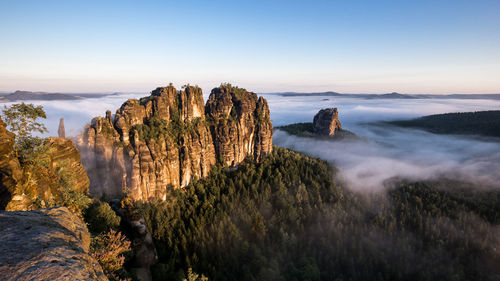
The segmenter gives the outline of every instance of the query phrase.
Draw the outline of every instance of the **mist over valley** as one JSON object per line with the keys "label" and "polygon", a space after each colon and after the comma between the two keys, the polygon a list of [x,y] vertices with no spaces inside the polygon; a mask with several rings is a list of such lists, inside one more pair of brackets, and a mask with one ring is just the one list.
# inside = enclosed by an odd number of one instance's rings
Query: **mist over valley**
{"label": "mist over valley", "polygon": [[[46,172],[34,163],[20,159],[22,174],[35,173],[38,192],[27,192],[30,182],[21,177],[20,183],[11,187],[11,198],[4,198],[5,209],[12,211],[54,206],[67,206],[83,217],[93,237],[111,237],[107,229],[120,230],[133,244],[120,246],[132,253],[126,264],[114,271],[105,271],[111,279],[138,273],[148,280],[181,280],[191,269],[217,280],[275,280],[284,278],[330,280],[334,277],[367,280],[376,272],[380,280],[435,279],[439,276],[462,279],[495,280],[498,252],[500,185],[500,138],[479,135],[442,134],[396,125],[391,122],[447,112],[485,112],[499,108],[500,101],[461,99],[371,99],[345,97],[258,95],[226,83],[204,95],[199,87],[187,86],[178,91],[172,85],[156,88],[150,95],[134,93],[70,100],[39,100],[27,101],[44,107],[48,131],[41,137],[64,133],[69,139],[52,137],[47,145],[51,165]],[[48,183],[45,172],[59,183]],[[101,266],[107,266],[106,260],[100,260]],[[317,128],[326,131],[319,135]],[[248,258],[251,262],[241,265]]]}
{"label": "mist over valley", "polygon": [[364,1],[198,1],[33,1],[0,1],[0,206],[0,280],[89,281],[500,281],[500,0],[457,1]]}

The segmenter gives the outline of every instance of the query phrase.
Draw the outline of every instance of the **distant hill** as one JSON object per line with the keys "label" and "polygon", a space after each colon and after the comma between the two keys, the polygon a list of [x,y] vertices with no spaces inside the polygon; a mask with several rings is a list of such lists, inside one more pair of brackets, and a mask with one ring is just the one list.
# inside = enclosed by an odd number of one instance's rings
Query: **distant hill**
{"label": "distant hill", "polygon": [[352,98],[375,99],[479,99],[500,100],[500,94],[457,94],[443,95],[421,94],[403,94],[395,92],[391,93],[383,94],[343,94],[335,92],[329,91],[327,92],[321,92],[305,93],[291,92],[269,93],[270,94],[274,94],[286,97],[311,96],[328,97],[341,97]]}
{"label": "distant hill", "polygon": [[335,92],[334,92],[328,91],[330,92],[326,92],[308,93],[290,92],[286,92],[275,93],[273,94],[277,94],[281,96],[344,96],[347,94],[342,94]]}
{"label": "distant hill", "polygon": [[394,92],[392,93],[377,95],[373,98],[379,98],[396,99],[413,99],[417,98],[417,97],[409,95],[402,94]]}
{"label": "distant hill", "polygon": [[84,98],[97,98],[110,95],[117,95],[117,93],[113,94],[87,94],[83,93],[79,94],[67,93],[53,93],[41,92],[21,91],[19,90],[15,92],[8,94],[0,94],[0,102],[12,102],[16,101],[37,100],[76,100]]}
{"label": "distant hill", "polygon": [[500,111],[481,111],[477,112],[455,113],[442,114],[426,116],[410,120],[404,120],[385,122],[397,126],[423,129],[433,133],[444,134],[456,134],[479,135],[496,137],[500,137]]}

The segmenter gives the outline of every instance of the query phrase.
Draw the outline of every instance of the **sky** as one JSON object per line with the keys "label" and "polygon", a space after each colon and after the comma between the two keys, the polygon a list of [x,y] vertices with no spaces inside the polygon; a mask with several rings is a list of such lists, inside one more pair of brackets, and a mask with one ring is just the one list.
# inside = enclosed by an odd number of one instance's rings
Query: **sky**
{"label": "sky", "polygon": [[223,82],[229,82],[256,92],[296,91],[300,92],[333,91],[348,93],[385,93],[389,92],[446,94],[453,93],[500,93],[500,0],[380,1],[153,1],[49,1],[0,0],[0,92],[18,90],[72,92],[146,92],[171,82],[179,87],[187,83],[200,85],[205,92]]}

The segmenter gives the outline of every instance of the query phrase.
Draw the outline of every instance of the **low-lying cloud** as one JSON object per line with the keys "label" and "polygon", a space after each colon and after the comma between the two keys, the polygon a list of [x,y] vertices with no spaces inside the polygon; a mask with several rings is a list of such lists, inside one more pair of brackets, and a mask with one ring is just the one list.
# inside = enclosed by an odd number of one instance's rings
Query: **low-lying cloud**
{"label": "low-lying cloud", "polygon": [[[339,117],[344,128],[353,132],[363,139],[356,140],[329,141],[293,136],[279,130],[275,131],[273,139],[275,145],[290,148],[330,162],[339,168],[343,179],[355,190],[377,191],[383,188],[385,180],[397,177],[418,180],[432,179],[444,176],[450,178],[479,183],[486,186],[500,186],[500,142],[478,137],[446,135],[438,135],[419,130],[408,129],[387,125],[372,124],[377,121],[411,118],[429,114],[484,110],[500,108],[500,103],[496,101],[472,100],[386,100],[327,99],[317,97],[285,98],[281,100],[271,97],[270,102],[272,114],[282,114],[272,116],[276,125],[298,122],[311,122],[313,116],[320,108],[331,107],[339,107]],[[273,112],[273,106],[279,109]],[[293,114],[302,108],[299,114]]]}
{"label": "low-lying cloud", "polygon": [[[84,126],[89,123],[93,117],[105,115],[106,110],[110,110],[114,113],[127,99],[134,98],[138,98],[148,95],[145,93],[128,93],[130,94],[111,95],[98,98],[91,98],[76,100],[65,100],[43,101],[36,100],[34,101],[25,101],[25,103],[32,103],[38,105],[42,105],[48,118],[42,121],[50,132],[42,136],[57,136],[57,132],[60,118],[64,118],[66,132],[66,136],[70,137],[78,135],[82,131]],[[14,103],[21,103],[19,102],[12,102],[8,103],[0,103],[1,109]]]}
{"label": "low-lying cloud", "polygon": [[[398,132],[396,138],[401,142],[393,146],[390,142],[380,142],[367,139],[363,140],[329,141],[292,136],[283,131],[277,130],[274,135],[274,143],[279,146],[283,146],[318,157],[331,163],[338,167],[344,180],[355,190],[362,190],[375,191],[381,189],[385,181],[394,177],[398,177],[416,180],[437,178],[442,176],[494,186],[500,183],[500,143],[487,142],[470,139],[460,139],[448,136],[442,137],[419,131]],[[391,127],[383,128],[390,134]],[[390,138],[395,136],[385,136]]]}
{"label": "low-lying cloud", "polygon": [[[288,147],[331,162],[340,169],[343,178],[356,190],[380,190],[385,180],[395,177],[403,177],[417,180],[433,178],[442,175],[496,186],[500,185],[500,142],[493,142],[486,139],[463,136],[437,135],[418,130],[369,124],[378,121],[412,118],[430,114],[500,109],[500,101],[486,100],[440,100],[436,99],[420,100],[376,100],[328,97],[284,97],[276,95],[265,95],[269,103],[273,125],[277,126],[300,122],[310,122],[319,109],[337,106],[342,127],[351,131],[364,139],[356,141],[340,141],[336,142],[291,136],[284,132],[277,130],[274,135],[274,143],[279,146]],[[60,117],[64,117],[67,136],[74,136],[80,133],[85,125],[95,116],[103,116],[108,109],[114,113],[127,99],[145,97],[146,93],[135,93],[89,99],[66,101],[33,101],[33,103],[43,105],[48,117],[44,122],[50,131],[47,135],[56,135]]]}

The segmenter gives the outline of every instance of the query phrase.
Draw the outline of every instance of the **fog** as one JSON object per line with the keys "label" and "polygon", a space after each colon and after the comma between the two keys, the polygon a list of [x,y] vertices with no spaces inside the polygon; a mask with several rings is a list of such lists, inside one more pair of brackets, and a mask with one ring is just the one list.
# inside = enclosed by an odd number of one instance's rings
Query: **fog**
{"label": "fog", "polygon": [[[401,177],[413,179],[428,179],[444,175],[454,178],[473,181],[495,186],[500,185],[500,142],[485,138],[466,136],[438,135],[416,130],[374,124],[372,122],[412,118],[430,114],[500,109],[500,101],[488,100],[386,99],[362,99],[327,97],[284,97],[277,95],[265,94],[269,103],[273,125],[277,126],[300,122],[310,122],[319,109],[330,107],[337,107],[343,128],[351,131],[363,139],[355,141],[329,141],[291,136],[282,131],[276,130],[273,139],[275,145],[287,147],[328,161],[340,169],[341,176],[353,190],[363,190],[376,191],[383,187],[384,181],[394,177]],[[60,117],[64,117],[67,136],[74,136],[80,133],[83,128],[94,116],[104,116],[105,111],[109,109],[114,113],[127,99],[144,97],[148,93],[134,93],[97,98],[67,101],[30,101],[44,107],[48,117],[44,122],[49,130],[48,135],[56,135]]]}
{"label": "fog", "polygon": [[311,122],[315,113],[322,108],[337,107],[343,128],[351,131],[362,138],[361,140],[330,141],[292,136],[282,131],[276,130],[273,139],[275,145],[287,147],[328,161],[340,169],[341,176],[353,190],[376,191],[383,187],[386,180],[396,177],[406,178],[415,180],[435,178],[445,176],[449,178],[475,182],[487,186],[500,186],[500,144],[498,140],[478,137],[450,135],[438,135],[419,130],[409,129],[386,125],[377,125],[372,122],[412,118],[430,114],[500,109],[500,102],[488,100],[437,100],[433,99],[419,100],[372,100],[345,98],[303,97],[288,97],[268,96],[274,127],[297,122]]}
{"label": "fog", "polygon": [[[69,137],[78,135],[82,130],[85,125],[89,123],[93,117],[105,115],[105,111],[109,109],[114,113],[127,99],[134,98],[139,98],[147,95],[147,93],[126,93],[128,94],[111,95],[98,98],[92,98],[76,100],[34,101],[23,101],[26,103],[32,103],[36,105],[42,105],[47,117],[43,122],[49,131],[48,133],[42,136],[57,136],[57,132],[60,118],[64,118],[66,133]],[[8,106],[14,103],[21,103],[20,102],[0,103],[2,110],[4,105]]]}

